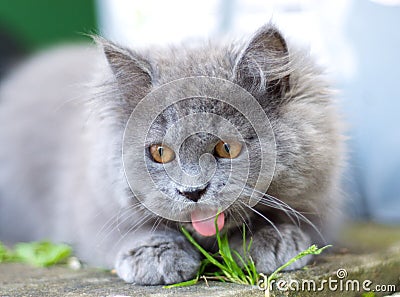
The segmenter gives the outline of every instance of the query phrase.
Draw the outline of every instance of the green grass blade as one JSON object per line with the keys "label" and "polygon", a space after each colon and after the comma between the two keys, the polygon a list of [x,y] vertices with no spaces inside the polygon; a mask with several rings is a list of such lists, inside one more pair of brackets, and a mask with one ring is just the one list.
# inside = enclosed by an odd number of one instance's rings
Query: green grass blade
{"label": "green grass blade", "polygon": [[226,265],[226,269],[229,270],[229,273],[233,278],[243,280],[246,278],[244,273],[240,266],[237,263],[233,257],[231,252],[231,248],[230,248],[227,234],[225,234],[221,237],[220,233],[218,229],[217,220],[218,220],[219,212],[216,217],[214,222],[216,230],[216,236],[219,249],[219,253],[221,256],[225,265]]}
{"label": "green grass blade", "polygon": [[232,255],[228,242],[226,234],[221,240],[222,246],[218,247],[220,248],[220,253],[222,257],[225,264],[231,272],[233,274],[238,276],[239,277],[243,277],[244,275],[241,268],[239,266],[236,262]]}
{"label": "green grass blade", "polygon": [[248,251],[246,248],[246,231],[245,224],[243,224],[242,239],[242,245],[244,246],[242,246],[244,254],[245,255],[247,255]]}
{"label": "green grass blade", "polygon": [[282,270],[294,263],[296,261],[308,255],[317,255],[321,253],[324,250],[332,246],[333,245],[328,245],[318,249],[316,245],[312,245],[307,249],[301,252],[297,255],[281,266],[276,269],[271,275],[275,275],[274,276]]}
{"label": "green grass blade", "polygon": [[267,279],[267,288],[269,288],[269,283],[274,279],[276,279],[278,273],[282,270],[289,266],[296,261],[308,255],[317,255],[319,254],[326,249],[332,246],[333,245],[328,245],[318,249],[317,245],[312,245],[307,249],[301,252],[297,255],[281,266],[276,269]]}
{"label": "green grass blade", "polygon": [[182,287],[194,285],[198,283],[199,279],[197,276],[195,279],[190,280],[174,284],[168,285],[163,286],[163,288],[169,289],[172,288]]}
{"label": "green grass blade", "polygon": [[243,265],[243,269],[247,272],[247,276],[245,273],[243,273],[241,278],[246,281],[248,281],[248,284],[252,284],[252,276],[250,268],[246,262],[244,261],[242,257],[237,251],[233,250],[233,252],[235,255],[239,260],[242,264]]}
{"label": "green grass blade", "polygon": [[224,266],[218,262],[215,258],[213,258],[211,254],[210,254],[199,245],[185,228],[182,225],[181,230],[182,232],[186,237],[189,241],[191,243],[207,258],[210,262],[211,263],[216,266],[222,270],[224,269]]}
{"label": "green grass blade", "polygon": [[254,285],[257,284],[258,281],[260,276],[259,277],[259,273],[257,272],[255,264],[252,258],[249,255],[249,262],[248,266],[250,267],[252,273],[252,277],[254,281]]}

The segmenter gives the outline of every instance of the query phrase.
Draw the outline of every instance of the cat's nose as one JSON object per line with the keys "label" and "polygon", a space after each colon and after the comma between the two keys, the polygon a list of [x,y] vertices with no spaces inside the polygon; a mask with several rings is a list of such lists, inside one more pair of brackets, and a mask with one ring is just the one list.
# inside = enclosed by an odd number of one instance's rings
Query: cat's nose
{"label": "cat's nose", "polygon": [[189,191],[179,191],[178,189],[178,192],[186,198],[194,202],[198,202],[198,201],[201,197],[206,191],[207,187],[206,187],[202,189],[198,189]]}

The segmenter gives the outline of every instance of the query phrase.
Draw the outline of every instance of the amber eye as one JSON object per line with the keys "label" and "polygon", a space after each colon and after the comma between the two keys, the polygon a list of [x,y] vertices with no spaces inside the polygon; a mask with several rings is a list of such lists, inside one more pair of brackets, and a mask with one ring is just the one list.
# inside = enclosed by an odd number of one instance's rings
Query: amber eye
{"label": "amber eye", "polygon": [[149,149],[152,156],[155,162],[162,163],[166,163],[170,162],[175,159],[175,154],[173,150],[167,146],[165,145],[157,144],[153,144],[155,145],[151,145]]}
{"label": "amber eye", "polygon": [[215,152],[218,157],[224,158],[228,158],[232,159],[237,157],[240,153],[242,148],[242,143],[235,141],[223,142],[225,141],[219,141],[215,147]]}

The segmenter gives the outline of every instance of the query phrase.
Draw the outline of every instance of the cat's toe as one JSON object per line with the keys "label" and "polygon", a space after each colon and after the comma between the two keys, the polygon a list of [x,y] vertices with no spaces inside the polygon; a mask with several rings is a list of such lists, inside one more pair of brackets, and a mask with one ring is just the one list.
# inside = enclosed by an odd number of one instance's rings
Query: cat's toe
{"label": "cat's toe", "polygon": [[126,282],[143,285],[151,285],[170,284],[185,281],[195,277],[200,264],[200,256],[189,243],[175,242],[156,242],[150,245],[143,245],[120,253],[116,263],[116,269],[119,276]]}

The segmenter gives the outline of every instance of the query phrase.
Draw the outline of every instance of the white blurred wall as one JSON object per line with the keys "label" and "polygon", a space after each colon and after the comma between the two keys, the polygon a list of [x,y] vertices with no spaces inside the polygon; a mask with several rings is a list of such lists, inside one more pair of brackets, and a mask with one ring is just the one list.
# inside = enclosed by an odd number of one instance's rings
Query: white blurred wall
{"label": "white blurred wall", "polygon": [[343,36],[343,24],[352,0],[268,0],[210,0],[196,1],[174,0],[165,1],[153,0],[142,1],[136,0],[98,0],[101,33],[106,37],[120,43],[134,47],[146,46],[150,44],[159,44],[163,45],[202,38],[235,38],[250,34],[269,21],[277,24],[284,34],[300,44],[310,47],[314,55],[318,56],[320,63],[329,68],[331,72],[340,77],[350,77],[354,72],[354,62],[351,49]]}

